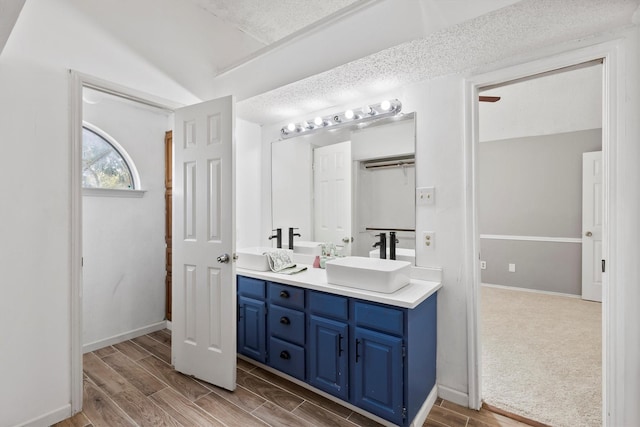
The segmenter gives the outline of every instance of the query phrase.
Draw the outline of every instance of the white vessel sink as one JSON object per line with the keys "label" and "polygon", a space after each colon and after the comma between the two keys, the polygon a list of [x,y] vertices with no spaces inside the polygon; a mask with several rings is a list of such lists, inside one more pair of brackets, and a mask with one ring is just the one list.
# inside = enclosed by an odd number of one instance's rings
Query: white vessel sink
{"label": "white vessel sink", "polygon": [[275,250],[275,248],[267,247],[252,247],[248,248],[239,249],[236,251],[238,258],[235,265],[239,268],[247,269],[257,271],[271,271],[265,253],[269,251]]}
{"label": "white vessel sink", "polygon": [[326,268],[327,282],[331,284],[350,287],[384,293],[392,293],[396,291],[409,283],[410,279],[410,275],[411,263],[406,261],[391,260],[385,259],[361,257],[345,257],[332,260],[326,262]]}
{"label": "white vessel sink", "polygon": [[[407,261],[411,263],[411,264],[415,264],[415,249],[400,248],[396,248],[396,260]],[[379,249],[374,249],[369,252],[369,257],[374,258],[379,258],[380,253]],[[390,259],[390,251],[387,247],[387,259]]]}
{"label": "white vessel sink", "polygon": [[304,241],[294,241],[294,252],[297,253],[311,255],[321,255],[322,246],[321,248],[322,242]]}

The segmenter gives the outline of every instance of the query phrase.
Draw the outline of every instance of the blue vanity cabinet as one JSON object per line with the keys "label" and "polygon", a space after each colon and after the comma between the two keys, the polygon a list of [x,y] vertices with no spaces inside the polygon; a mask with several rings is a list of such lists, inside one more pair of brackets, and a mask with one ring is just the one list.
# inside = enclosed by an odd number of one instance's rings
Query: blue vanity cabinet
{"label": "blue vanity cabinet", "polygon": [[345,400],[349,400],[349,350],[348,298],[314,291],[308,291],[309,333],[309,352],[308,356],[309,378],[308,383],[322,390]]}
{"label": "blue vanity cabinet", "polygon": [[305,289],[276,283],[268,282],[268,312],[267,333],[269,337],[268,365],[285,373],[303,381],[306,379],[306,339],[305,322],[306,316],[304,311],[305,307]]}
{"label": "blue vanity cabinet", "polygon": [[399,425],[403,424],[403,420],[406,416],[404,402],[404,357],[405,353],[404,340],[404,314],[403,310],[361,302],[354,302],[354,319],[355,323],[354,334],[353,376],[354,385],[353,404]]}
{"label": "blue vanity cabinet", "polygon": [[266,283],[261,280],[239,276],[237,281],[238,303],[238,317],[237,342],[238,352],[254,359],[262,363],[266,362],[267,354],[266,331]]}
{"label": "blue vanity cabinet", "polygon": [[434,293],[415,307],[410,309],[276,283],[238,276],[239,325],[238,330],[238,352],[274,368],[393,423],[403,427],[412,423],[435,385],[436,351],[437,294]]}

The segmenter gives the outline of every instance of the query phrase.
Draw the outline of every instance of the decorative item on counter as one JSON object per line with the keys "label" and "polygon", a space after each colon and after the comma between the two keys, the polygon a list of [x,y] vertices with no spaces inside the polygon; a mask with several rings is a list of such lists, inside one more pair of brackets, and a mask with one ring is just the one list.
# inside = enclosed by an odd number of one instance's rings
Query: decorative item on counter
{"label": "decorative item on counter", "polygon": [[322,250],[322,254],[320,258],[320,267],[324,269],[325,267],[326,261],[336,258],[337,249],[335,243],[328,242],[321,245]]}
{"label": "decorative item on counter", "polygon": [[273,250],[265,253],[267,256],[267,260],[270,268],[273,272],[285,274],[294,274],[303,271],[308,268],[304,266],[298,266],[292,262],[288,251],[284,250]]}
{"label": "decorative item on counter", "polygon": [[316,268],[320,268],[320,256],[315,256],[314,262],[313,263],[313,267]]}

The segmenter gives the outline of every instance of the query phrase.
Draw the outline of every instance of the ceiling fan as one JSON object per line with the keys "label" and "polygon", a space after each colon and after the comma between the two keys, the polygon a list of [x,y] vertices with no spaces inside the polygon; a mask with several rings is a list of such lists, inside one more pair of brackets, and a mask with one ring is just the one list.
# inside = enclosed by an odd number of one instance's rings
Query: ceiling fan
{"label": "ceiling fan", "polygon": [[482,102],[489,102],[493,103],[498,101],[502,98],[498,96],[479,96],[479,101]]}

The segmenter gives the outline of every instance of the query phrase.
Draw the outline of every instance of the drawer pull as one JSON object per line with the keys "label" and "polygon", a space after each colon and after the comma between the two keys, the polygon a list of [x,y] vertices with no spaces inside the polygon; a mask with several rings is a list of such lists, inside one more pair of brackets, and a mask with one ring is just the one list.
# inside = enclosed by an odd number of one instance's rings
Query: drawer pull
{"label": "drawer pull", "polygon": [[285,351],[282,351],[280,354],[280,358],[287,360],[290,359],[291,356],[290,356],[289,352]]}
{"label": "drawer pull", "polygon": [[289,325],[291,323],[289,318],[288,318],[284,316],[280,318],[280,323],[285,325]]}
{"label": "drawer pull", "polygon": [[289,294],[286,290],[282,290],[280,293],[280,297],[283,298],[289,298]]}

